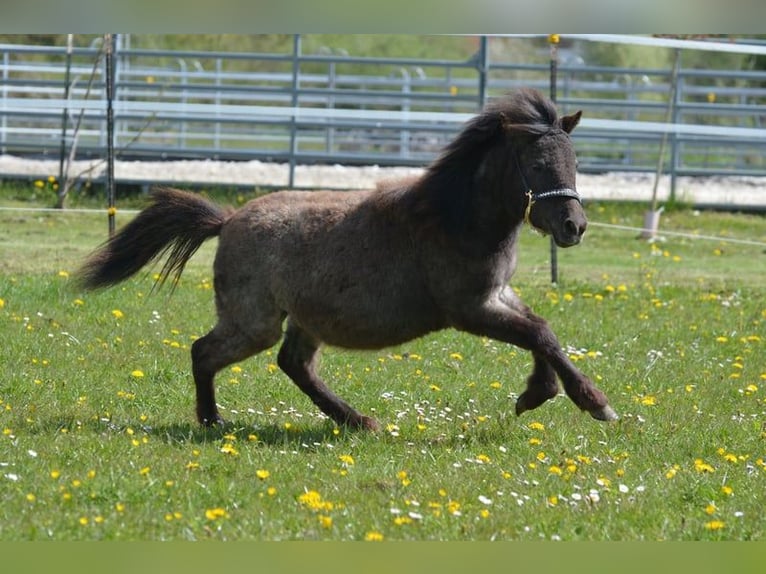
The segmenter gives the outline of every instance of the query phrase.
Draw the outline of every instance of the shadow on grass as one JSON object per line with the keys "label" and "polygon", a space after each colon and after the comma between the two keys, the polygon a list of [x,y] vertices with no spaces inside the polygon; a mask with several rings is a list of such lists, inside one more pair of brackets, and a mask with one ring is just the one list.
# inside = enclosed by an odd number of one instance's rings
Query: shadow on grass
{"label": "shadow on grass", "polygon": [[338,440],[354,431],[337,428],[332,422],[321,422],[304,425],[265,424],[263,425],[239,424],[235,421],[227,422],[223,425],[219,425],[212,427],[204,427],[196,423],[180,423],[154,426],[146,429],[147,433],[171,444],[194,443],[202,444],[221,441],[229,437],[235,437],[238,442],[255,442],[276,447],[286,447],[311,446]]}

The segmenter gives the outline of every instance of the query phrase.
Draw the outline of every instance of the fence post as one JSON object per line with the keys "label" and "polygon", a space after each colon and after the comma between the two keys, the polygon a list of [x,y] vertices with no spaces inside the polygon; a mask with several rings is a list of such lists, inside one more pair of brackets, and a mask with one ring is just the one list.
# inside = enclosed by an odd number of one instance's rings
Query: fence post
{"label": "fence post", "polygon": [[480,40],[478,60],[479,82],[479,110],[483,109],[487,99],[487,79],[490,63],[489,59],[488,40],[487,36],[480,36]]}
{"label": "fence post", "polygon": [[[681,73],[681,50],[676,47],[672,76],[672,99],[670,105],[672,106],[671,121],[674,124],[678,124],[680,104],[683,98],[682,92],[685,86],[684,78]],[[676,133],[671,134],[670,192],[669,196],[670,202],[674,202],[676,197],[677,173],[680,163],[680,144]]]}
{"label": "fence post", "polygon": [[[559,34],[549,34],[548,39],[550,46],[550,97],[555,105],[557,96],[557,79],[558,53]],[[558,272],[557,247],[551,235],[550,242],[551,276],[551,282],[555,285],[558,281]]]}
{"label": "fence post", "polygon": [[[291,96],[291,105],[294,111],[298,104],[299,74],[300,70],[301,34],[295,34],[293,44]],[[297,119],[293,113],[290,123],[290,139],[289,162],[289,171],[288,188],[294,188],[297,147]]]}
{"label": "fence post", "polygon": [[113,34],[104,34],[105,50],[106,86],[106,102],[107,106],[106,115],[107,146],[106,147],[107,160],[106,175],[106,186],[108,209],[108,223],[109,237],[113,237],[115,230],[115,216],[116,212],[115,201],[114,158],[114,117],[113,108],[114,86],[114,71],[113,60],[114,38]]}
{"label": "fence post", "polygon": [[[3,51],[3,63],[2,86],[2,109],[5,110],[7,106],[8,86],[10,56],[8,51]],[[7,129],[7,116],[4,112],[2,115],[2,123],[0,126],[0,153],[6,154],[6,145],[7,137],[6,133]]]}
{"label": "fence post", "polygon": [[66,151],[66,140],[68,117],[68,102],[70,94],[70,82],[71,66],[73,46],[73,34],[67,34],[67,41],[65,63],[64,90],[63,98],[64,102],[62,109],[59,166],[58,178],[59,192],[64,184],[64,166]]}

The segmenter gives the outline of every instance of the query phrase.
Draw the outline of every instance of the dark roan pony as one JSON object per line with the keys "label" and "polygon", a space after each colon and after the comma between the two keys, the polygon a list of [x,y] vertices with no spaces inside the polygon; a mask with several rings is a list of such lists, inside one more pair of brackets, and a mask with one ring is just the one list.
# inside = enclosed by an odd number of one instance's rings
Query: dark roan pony
{"label": "dark roan pony", "polygon": [[215,401],[214,376],[223,368],[269,348],[283,339],[277,364],[318,407],[337,424],[377,430],[378,422],[351,407],[329,389],[316,372],[321,344],[354,349],[377,349],[398,344],[449,327],[512,344],[532,352],[535,365],[515,406],[517,415],[534,408],[558,394],[557,375],[574,404],[600,421],[617,419],[605,396],[570,360],[546,322],[523,304],[508,284],[516,265],[517,240],[524,222],[551,236],[560,248],[578,244],[588,224],[575,186],[576,160],[570,134],[580,120],[581,112],[559,117],[552,102],[535,90],[524,89],[495,100],[469,122],[419,178],[383,183],[371,191],[280,191],[256,198],[237,210],[224,209],[195,194],[173,189],[155,189],[149,205],[87,259],[79,275],[84,288],[98,288],[124,281],[148,263],[166,256],[159,280],[178,279],[187,261],[207,238],[220,237],[214,264],[214,283],[218,322],[211,331],[193,343],[191,351],[198,421],[206,426],[223,422]]}

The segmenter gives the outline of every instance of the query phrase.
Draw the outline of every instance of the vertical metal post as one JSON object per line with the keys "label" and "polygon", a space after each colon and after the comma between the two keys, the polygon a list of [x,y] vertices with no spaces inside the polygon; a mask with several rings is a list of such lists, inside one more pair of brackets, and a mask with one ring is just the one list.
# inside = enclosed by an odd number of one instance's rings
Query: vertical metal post
{"label": "vertical metal post", "polygon": [[[665,120],[666,128],[668,123],[677,124],[677,112],[680,90],[678,89],[681,51],[680,48],[676,48],[674,54],[674,60],[670,78],[670,93],[668,99],[668,106],[666,111]],[[657,211],[657,198],[659,181],[662,175],[663,171],[665,148],[669,136],[666,130],[661,138],[658,154],[658,159],[652,193],[651,210],[653,212]],[[675,200],[675,180],[678,157],[677,142],[675,134],[670,135],[671,143],[671,153],[670,166],[671,180],[670,201]],[[653,231],[648,229],[647,237],[653,237]]]}
{"label": "vertical metal post", "polygon": [[221,153],[221,144],[220,140],[221,132],[221,124],[220,120],[221,108],[221,85],[222,81],[221,77],[222,71],[222,62],[221,58],[216,58],[215,63],[216,76],[215,79],[215,97],[214,99],[216,119],[214,131],[214,149],[216,154]]}
{"label": "vertical metal post", "polygon": [[115,230],[115,216],[116,212],[115,199],[114,164],[114,116],[113,109],[114,87],[114,70],[113,61],[114,39],[113,34],[104,34],[105,52],[106,82],[106,100],[107,108],[106,112],[107,136],[107,149],[106,186],[108,209],[108,221],[109,237],[113,237]]}
{"label": "vertical metal post", "polygon": [[488,40],[487,36],[480,36],[479,52],[478,59],[479,83],[478,89],[479,105],[479,109],[483,109],[487,99],[487,78],[490,64],[489,59]]}
{"label": "vertical metal post", "polygon": [[[557,77],[559,34],[549,34],[548,39],[550,46],[550,98],[555,104],[557,95]],[[551,282],[555,285],[558,281],[558,273],[557,246],[551,236],[550,241],[551,277]]]}
{"label": "vertical metal post", "polygon": [[[301,42],[301,38],[300,34],[295,34],[293,44],[291,98],[291,105],[293,109],[297,108],[298,100]],[[289,164],[289,175],[288,188],[294,188],[297,147],[297,118],[293,113],[290,123],[290,141]]]}
{"label": "vertical metal post", "polygon": [[58,178],[58,193],[61,194],[66,188],[64,180],[64,167],[66,151],[66,140],[68,117],[68,103],[70,92],[70,83],[71,65],[73,46],[73,34],[67,34],[67,40],[65,64],[64,89],[61,124],[60,149],[60,156]]}
{"label": "vertical metal post", "polygon": [[[405,67],[400,67],[400,71],[402,76],[402,86],[401,90],[403,95],[401,107],[401,111],[404,113],[408,113],[411,107],[409,96],[411,92],[411,75]],[[404,158],[409,157],[410,151],[410,132],[406,129],[402,129],[400,132],[399,155]]]}
{"label": "vertical metal post", "polygon": [[[3,51],[3,61],[2,86],[2,110],[5,111],[7,105],[8,87],[10,56],[8,51]],[[7,126],[7,114],[3,113],[0,116],[2,117],[2,121],[0,124],[0,153],[6,153],[6,142],[7,138],[6,134]]]}
{"label": "vertical metal post", "polygon": [[[682,92],[684,85],[684,80],[680,73],[681,61],[681,50],[676,47],[672,76],[673,87],[672,88],[671,111],[670,119],[673,124],[677,124],[679,119],[679,110],[682,99]],[[677,172],[680,165],[680,146],[677,135],[674,131],[670,136],[671,138],[671,173],[670,190],[669,198],[672,203],[676,196]]]}
{"label": "vertical metal post", "polygon": [[[331,93],[336,89],[336,61],[331,61],[328,66],[328,88]],[[326,135],[326,153],[329,155],[333,153],[335,144],[334,145],[335,128],[331,126],[327,128]],[[327,101],[327,109],[335,109],[335,98],[333,95],[329,95]]]}

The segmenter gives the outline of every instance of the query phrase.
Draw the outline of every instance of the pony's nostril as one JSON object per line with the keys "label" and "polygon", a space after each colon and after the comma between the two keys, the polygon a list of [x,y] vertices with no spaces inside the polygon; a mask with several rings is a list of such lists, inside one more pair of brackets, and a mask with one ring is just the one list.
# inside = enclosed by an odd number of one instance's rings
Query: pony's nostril
{"label": "pony's nostril", "polygon": [[568,219],[564,221],[564,229],[567,234],[573,237],[581,237],[584,233],[588,223],[584,221],[576,222],[572,219]]}
{"label": "pony's nostril", "polygon": [[580,235],[579,229],[575,222],[568,218],[564,223],[564,230],[569,236],[576,237]]}

